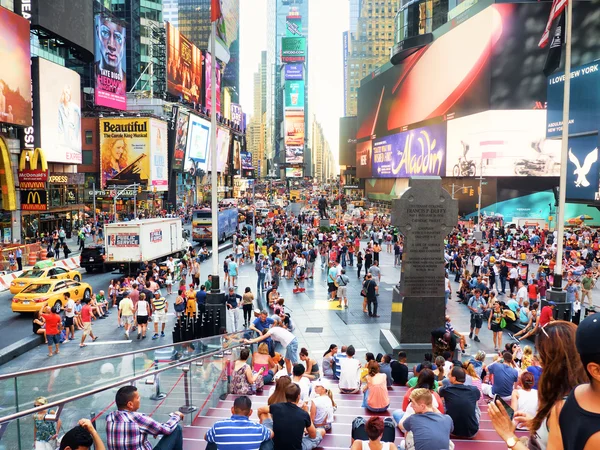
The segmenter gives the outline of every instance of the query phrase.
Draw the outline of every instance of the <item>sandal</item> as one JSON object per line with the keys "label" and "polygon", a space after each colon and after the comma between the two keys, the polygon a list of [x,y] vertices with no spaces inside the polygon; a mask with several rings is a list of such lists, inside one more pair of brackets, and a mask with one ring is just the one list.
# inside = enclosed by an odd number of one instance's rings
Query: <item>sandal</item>
{"label": "sandal", "polygon": [[53,356],[53,354],[49,354],[46,356],[51,357]]}
{"label": "sandal", "polygon": [[88,346],[85,344],[80,344],[79,347],[82,348]]}
{"label": "sandal", "polygon": [[94,342],[99,338],[97,337],[96,337],[92,339],[92,342]]}

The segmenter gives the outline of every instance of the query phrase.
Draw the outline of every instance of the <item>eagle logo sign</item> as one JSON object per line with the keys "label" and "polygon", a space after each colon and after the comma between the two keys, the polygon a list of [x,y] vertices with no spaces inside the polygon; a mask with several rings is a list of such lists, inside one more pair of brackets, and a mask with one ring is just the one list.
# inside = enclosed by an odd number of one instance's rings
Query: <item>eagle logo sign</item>
{"label": "eagle logo sign", "polygon": [[576,168],[573,173],[578,176],[577,177],[575,184],[576,187],[586,187],[590,186],[590,182],[586,178],[591,169],[592,164],[598,161],[598,148],[593,149],[585,158],[583,165],[581,165],[579,159],[573,154],[571,149],[569,149],[569,161],[574,164]]}

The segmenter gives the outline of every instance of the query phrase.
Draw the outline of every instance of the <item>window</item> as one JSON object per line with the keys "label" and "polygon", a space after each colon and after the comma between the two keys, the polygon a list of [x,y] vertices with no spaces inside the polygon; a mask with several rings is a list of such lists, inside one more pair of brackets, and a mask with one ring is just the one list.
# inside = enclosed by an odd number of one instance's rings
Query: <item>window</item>
{"label": "window", "polygon": [[93,131],[91,130],[85,130],[85,141],[86,145],[91,145],[93,142]]}
{"label": "window", "polygon": [[89,150],[83,150],[82,153],[82,164],[85,165],[89,165],[93,164],[93,151]]}

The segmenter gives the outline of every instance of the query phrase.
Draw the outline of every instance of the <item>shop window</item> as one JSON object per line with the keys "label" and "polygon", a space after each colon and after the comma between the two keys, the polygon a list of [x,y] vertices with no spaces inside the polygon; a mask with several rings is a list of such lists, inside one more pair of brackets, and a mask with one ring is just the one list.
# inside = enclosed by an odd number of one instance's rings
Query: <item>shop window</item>
{"label": "shop window", "polygon": [[[82,153],[82,164],[85,165],[92,165],[93,163],[93,151],[89,150],[83,150]],[[87,135],[86,138],[87,140]]]}

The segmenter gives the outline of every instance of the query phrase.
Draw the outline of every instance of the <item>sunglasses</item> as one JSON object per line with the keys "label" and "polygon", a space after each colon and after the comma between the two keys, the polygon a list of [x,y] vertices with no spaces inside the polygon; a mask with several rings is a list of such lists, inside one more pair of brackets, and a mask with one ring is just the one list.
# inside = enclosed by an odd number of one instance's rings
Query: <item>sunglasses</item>
{"label": "sunglasses", "polygon": [[549,337],[549,336],[546,331],[545,328],[546,327],[541,327],[541,329],[544,334],[548,339]]}

